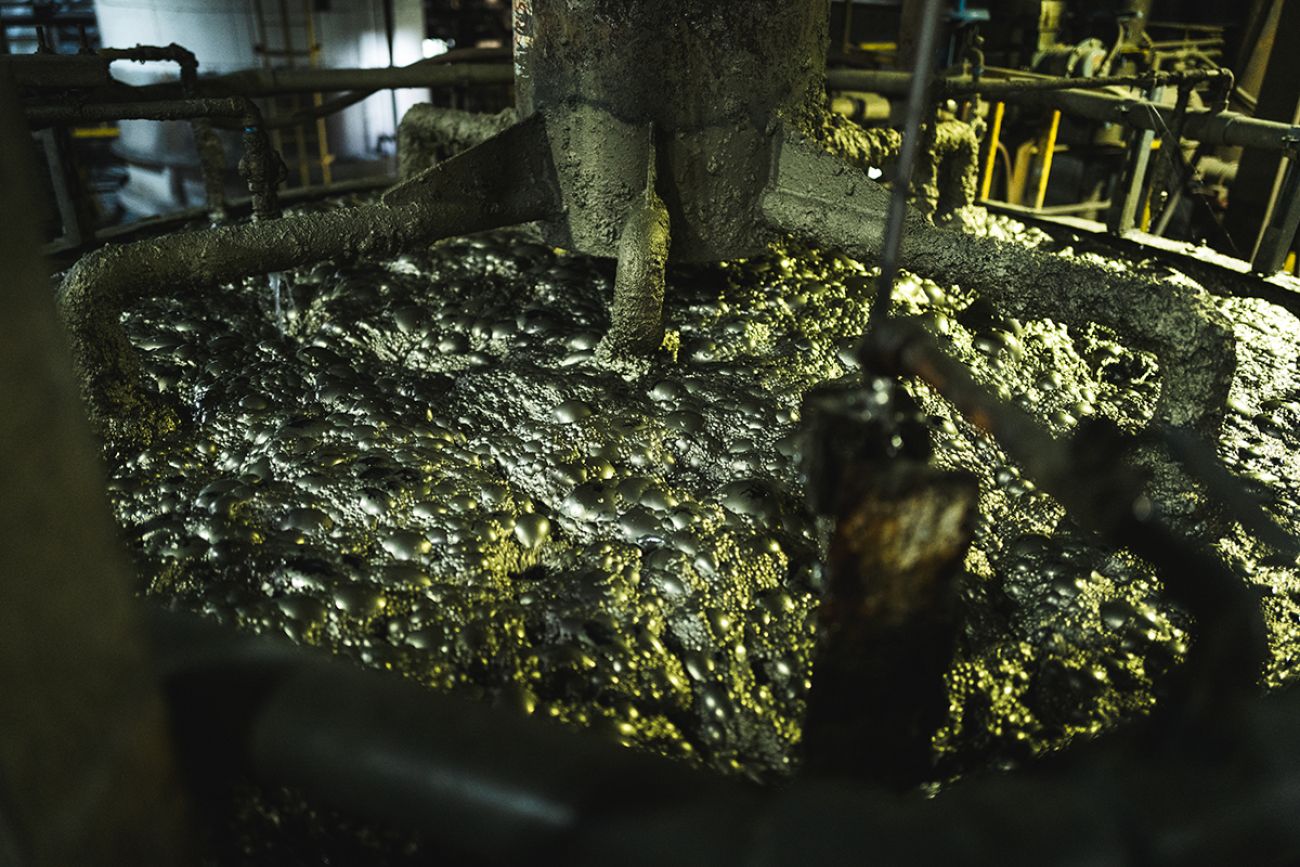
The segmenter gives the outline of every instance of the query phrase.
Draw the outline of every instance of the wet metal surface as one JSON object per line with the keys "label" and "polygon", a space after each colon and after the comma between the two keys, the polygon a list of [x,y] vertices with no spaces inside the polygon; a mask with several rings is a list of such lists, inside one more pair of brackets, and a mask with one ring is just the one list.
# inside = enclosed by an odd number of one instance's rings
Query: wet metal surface
{"label": "wet metal surface", "polygon": [[[442,243],[417,256],[286,272],[277,297],[268,278],[135,305],[124,323],[163,393],[179,400],[196,422],[140,453],[110,456],[114,508],[136,555],[145,592],[243,629],[280,633],[442,689],[460,688],[729,773],[769,779],[794,769],[811,663],[826,528],[809,515],[797,469],[798,407],[807,388],[854,372],[851,351],[866,322],[873,285],[865,265],[833,255],[788,248],[744,263],[669,273],[664,347],[649,360],[612,365],[596,358],[614,275],[610,264],[557,252],[512,231]],[[1150,709],[1161,677],[1185,653],[1191,625],[1165,602],[1150,571],[1125,553],[1105,550],[1062,521],[1062,511],[940,400],[917,388],[942,467],[970,471],[981,480],[980,512],[961,584],[964,626],[947,685],[950,712],[934,739],[941,777],[1048,752]],[[1151,416],[1157,396],[1156,360],[1102,330],[1003,319],[965,290],[904,276],[895,292],[897,311],[924,315],[976,374],[1060,433],[1097,414],[1135,431]],[[1241,360],[1220,452],[1289,527],[1300,519],[1296,435],[1300,404],[1294,317],[1262,300],[1222,301],[1235,324]],[[1219,547],[1263,594],[1275,645],[1270,684],[1289,678],[1300,650],[1300,584],[1294,567],[1263,562],[1267,552],[1234,529]],[[1004,220],[990,220],[985,231],[1027,244],[1064,245]]]}

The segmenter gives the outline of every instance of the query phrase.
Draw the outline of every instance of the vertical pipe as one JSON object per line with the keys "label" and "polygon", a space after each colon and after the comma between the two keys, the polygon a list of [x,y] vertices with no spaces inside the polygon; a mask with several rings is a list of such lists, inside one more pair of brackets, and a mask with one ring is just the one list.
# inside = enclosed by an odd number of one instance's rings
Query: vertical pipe
{"label": "vertical pipe", "polygon": [[530,71],[529,56],[533,38],[533,0],[514,0],[512,11],[513,55],[515,74],[515,99],[517,111],[522,118],[533,113],[532,84]]}
{"label": "vertical pipe", "polygon": [[[285,61],[289,68],[295,68],[291,23],[288,6],[288,0],[279,0]],[[293,130],[296,146],[300,184],[305,187],[310,185],[310,167],[307,160],[306,144],[303,126],[294,126]],[[291,111],[296,112],[300,107],[299,97],[295,94],[289,97]]]}
{"label": "vertical pipe", "polygon": [[[252,7],[254,18],[256,38],[260,44],[260,53],[263,69],[271,69],[271,62],[269,52],[269,26],[266,18],[263,0],[253,0]],[[283,137],[280,129],[271,129],[270,135],[272,146],[275,151],[281,154],[285,153],[283,145]]]}
{"label": "vertical pipe", "polygon": [[1058,110],[1054,110],[1045,142],[1039,181],[1035,202],[1035,209],[1042,209],[1044,205],[1049,182],[1062,113]]}
{"label": "vertical pipe", "polygon": [[[390,67],[397,66],[394,58],[396,37],[395,32],[395,13],[393,0],[382,0],[382,7],[388,57]],[[394,133],[398,128],[400,121],[396,91],[389,90],[390,95]]]}
{"label": "vertical pipe", "polygon": [[843,20],[842,53],[846,55],[848,54],[853,43],[852,39],[853,5],[854,0],[845,0],[845,10]]}
{"label": "vertical pipe", "polygon": [[1005,112],[1005,103],[999,101],[994,108],[994,115],[988,139],[988,155],[986,159],[980,193],[980,200],[985,201],[989,199],[991,192],[991,188],[1000,142],[1000,138]]}
{"label": "vertical pipe", "polygon": [[[316,121],[316,128],[318,140],[318,151],[322,184],[327,185],[332,183],[332,165],[333,158],[329,151],[326,118],[318,117]],[[303,9],[306,23],[309,55],[309,63],[312,68],[318,68],[320,59],[320,46],[318,42],[311,0],[304,0]],[[324,103],[321,92],[313,92],[312,97],[313,105],[318,108]]]}

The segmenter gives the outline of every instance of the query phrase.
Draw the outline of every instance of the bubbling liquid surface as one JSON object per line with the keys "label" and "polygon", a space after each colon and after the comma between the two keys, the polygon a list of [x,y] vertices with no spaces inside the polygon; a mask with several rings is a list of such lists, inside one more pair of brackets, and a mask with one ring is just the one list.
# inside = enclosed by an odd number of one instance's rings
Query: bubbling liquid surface
{"label": "bubbling liquid surface", "polygon": [[[238,628],[287,636],[443,690],[458,689],[726,773],[777,779],[797,767],[801,719],[811,678],[824,530],[807,510],[798,471],[799,405],[808,388],[856,372],[852,349],[866,325],[873,287],[863,263],[793,247],[754,260],[670,274],[665,347],[650,360],[609,365],[596,357],[612,283],[611,265],[549,249],[515,231],[452,241],[394,260],[316,267],[140,304],[124,320],[160,389],[186,407],[195,423],[139,454],[109,455],[113,506],[136,556],[145,593]],[[938,464],[975,473],[981,481],[981,514],[963,578],[964,628],[957,659],[947,677],[950,717],[933,738],[941,777],[1029,758],[1106,730],[1151,708],[1161,676],[1184,655],[1192,625],[1167,603],[1147,566],[1084,535],[989,442],[923,387],[909,387],[934,435]],[[1062,435],[1093,414],[1138,431],[1150,416],[1158,387],[1157,359],[1125,348],[1121,335],[1003,319],[968,293],[905,274],[896,293],[896,311],[923,315],[976,375]],[[1291,314],[1260,300],[1223,300],[1241,341],[1239,370],[1220,452],[1233,471],[1248,478],[1286,527],[1300,519],[1300,391]],[[1294,568],[1260,565],[1264,552],[1239,528],[1217,544],[1244,579],[1262,587],[1275,653],[1267,678],[1274,686],[1291,679],[1300,647],[1300,581]],[[1007,221],[989,218],[986,232],[1085,256]]]}

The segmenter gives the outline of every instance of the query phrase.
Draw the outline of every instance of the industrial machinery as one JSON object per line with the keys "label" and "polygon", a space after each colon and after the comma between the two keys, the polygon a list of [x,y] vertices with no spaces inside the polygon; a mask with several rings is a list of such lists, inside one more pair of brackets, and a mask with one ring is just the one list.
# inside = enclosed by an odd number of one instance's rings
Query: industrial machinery
{"label": "industrial machinery", "polygon": [[[1168,39],[1148,3],[873,4],[758,0],[517,0],[473,5],[451,37],[455,10],[430,3],[426,59],[397,65],[396,10],[386,4],[387,67],[323,65],[312,6],[281,16],[276,50],[257,3],[259,68],[204,75],[200,48],[176,44],[53,51],[0,56],[0,176],[12,200],[0,237],[15,286],[0,371],[5,506],[0,861],[7,863],[823,863],[975,861],[1212,863],[1244,853],[1285,864],[1298,856],[1293,678],[1300,641],[1299,375],[1294,354],[1300,280],[1284,272],[1300,219],[1296,118],[1269,119],[1227,65],[1227,25],[1190,24]],[[90,214],[69,129],[185,121],[202,189],[202,205],[154,220],[105,229]],[[1198,231],[1184,213],[1224,147],[1268,155],[1278,180],[1254,250],[1212,250],[1158,236]],[[331,119],[379,91],[432,90],[394,129],[399,178],[335,179]],[[40,139],[63,228],[53,292],[37,255],[30,143]],[[171,62],[176,79],[124,82],[112,64]],[[1054,203],[1053,162],[1087,201]],[[1282,26],[1291,2],[1246,27]],[[134,557],[124,568],[107,512]]]}

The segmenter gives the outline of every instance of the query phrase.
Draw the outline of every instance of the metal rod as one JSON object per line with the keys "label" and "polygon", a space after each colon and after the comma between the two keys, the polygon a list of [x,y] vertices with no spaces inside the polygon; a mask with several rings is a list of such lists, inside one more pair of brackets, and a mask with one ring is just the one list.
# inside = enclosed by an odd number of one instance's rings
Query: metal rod
{"label": "metal rod", "polygon": [[845,0],[845,9],[843,17],[843,31],[841,49],[846,56],[849,53],[853,43],[851,35],[853,18],[853,0]]}
{"label": "metal rod", "polygon": [[924,0],[920,33],[918,39],[916,63],[908,96],[907,117],[900,156],[897,164],[886,221],[877,294],[872,313],[873,322],[888,316],[898,265],[911,182],[921,143],[921,125],[930,99],[929,90],[933,74],[938,22],[944,0]]}
{"label": "metal rod", "polygon": [[[1146,183],[1156,131],[1152,129],[1136,129],[1133,134],[1129,147],[1126,169],[1120,181],[1122,188],[1108,219],[1108,227],[1113,234],[1122,234],[1137,226],[1139,210],[1145,201]],[[1151,94],[1153,102],[1160,98],[1161,93],[1159,89]]]}
{"label": "metal rod", "polygon": [[[317,114],[315,118],[318,143],[318,156],[320,163],[322,184],[329,185],[332,181],[332,168],[333,156],[329,150],[327,126],[324,115]],[[320,47],[318,43],[314,18],[314,12],[310,0],[304,0],[303,11],[306,23],[309,55],[309,65],[313,68],[320,68]],[[313,92],[311,95],[314,111],[318,113],[323,106],[323,98],[321,92]]]}
{"label": "metal rod", "polygon": [[1040,209],[1044,206],[1047,192],[1061,118],[1061,111],[1053,111],[1047,135],[1045,140],[1039,181],[1035,199],[1035,208]]}
{"label": "metal rod", "polygon": [[[292,38],[292,29],[287,0],[279,0],[283,50],[287,67],[291,70],[295,68],[295,57],[297,53]],[[308,163],[304,131],[301,125],[294,125],[292,129],[295,142],[299,177],[299,186],[307,186],[311,183],[310,168]],[[290,113],[296,112],[300,107],[297,93],[289,95]]]}
{"label": "metal rod", "polygon": [[986,200],[990,197],[993,177],[997,159],[997,154],[1006,107],[1004,102],[997,102],[994,108],[994,115],[987,142],[988,152],[982,179],[980,193],[980,200]]}

